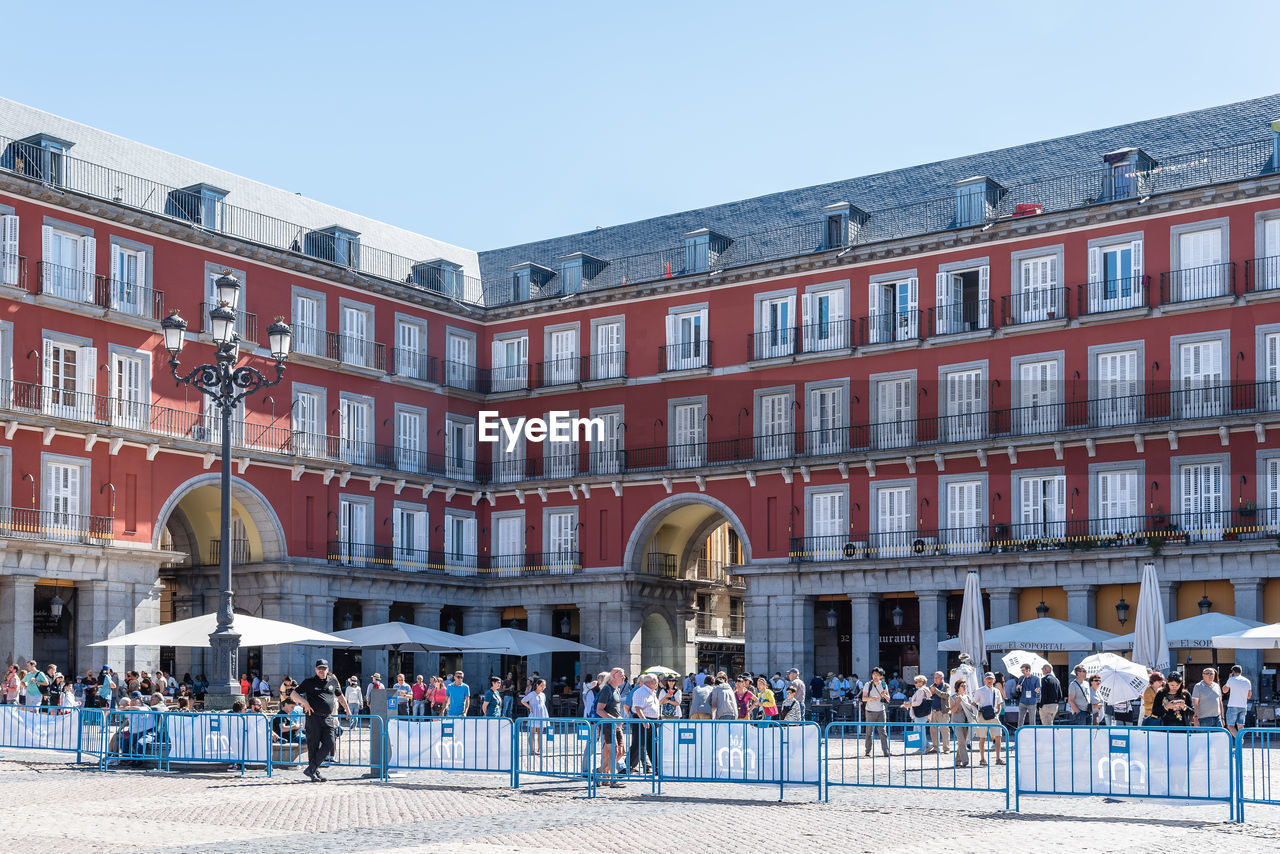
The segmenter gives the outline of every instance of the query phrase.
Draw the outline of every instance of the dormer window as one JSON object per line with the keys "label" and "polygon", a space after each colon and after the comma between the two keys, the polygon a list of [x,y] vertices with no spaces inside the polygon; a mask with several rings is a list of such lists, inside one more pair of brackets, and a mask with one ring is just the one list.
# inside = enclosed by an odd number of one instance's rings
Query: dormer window
{"label": "dormer window", "polygon": [[360,237],[359,233],[343,227],[335,225],[327,228],[309,232],[304,237],[304,252],[308,255],[349,267],[359,267],[359,259]]}
{"label": "dormer window", "polygon": [[224,199],[229,194],[227,190],[205,183],[200,183],[169,192],[168,214],[187,220],[210,230],[217,231],[222,229],[224,217]]}
{"label": "dormer window", "polygon": [[524,262],[509,268],[511,272],[511,302],[527,301],[535,296],[540,296],[543,289],[555,274],[553,270],[531,262]]}
{"label": "dormer window", "polygon": [[604,269],[607,262],[581,252],[577,252],[561,257],[560,262],[560,293],[569,294],[578,292]]}
{"label": "dormer window", "polygon": [[704,228],[696,230],[685,235],[686,258],[685,273],[693,273],[706,272],[716,266],[719,256],[727,249],[731,242],[729,238]]}
{"label": "dormer window", "polygon": [[463,275],[461,266],[443,259],[434,259],[413,265],[410,278],[413,284],[452,297],[460,299],[463,293]]}
{"label": "dormer window", "polygon": [[1113,201],[1146,196],[1148,191],[1148,174],[1155,164],[1154,160],[1138,148],[1125,148],[1104,155],[1103,159],[1108,168],[1104,184],[1102,201]]}
{"label": "dormer window", "polygon": [[1270,126],[1272,133],[1272,153],[1268,171],[1274,172],[1280,170],[1280,120],[1271,122]]}
{"label": "dormer window", "polygon": [[39,133],[11,143],[4,157],[4,166],[16,172],[52,185],[60,185],[64,182],[66,174],[66,154],[75,143],[43,133]]}
{"label": "dormer window", "polygon": [[956,214],[955,227],[959,228],[983,224],[990,217],[994,217],[999,202],[1005,191],[1004,187],[992,179],[982,176],[977,176],[956,183]]}
{"label": "dormer window", "polygon": [[867,213],[845,201],[827,206],[822,209],[822,249],[842,248],[851,244],[858,230],[867,218]]}

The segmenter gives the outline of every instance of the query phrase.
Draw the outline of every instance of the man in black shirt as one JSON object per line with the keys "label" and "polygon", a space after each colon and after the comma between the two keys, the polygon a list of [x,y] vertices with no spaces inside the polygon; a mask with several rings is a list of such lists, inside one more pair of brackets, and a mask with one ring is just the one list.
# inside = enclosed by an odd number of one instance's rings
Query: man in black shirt
{"label": "man in black shirt", "polygon": [[[621,720],[621,702],[626,676],[625,671],[619,667],[614,667],[611,672],[607,681],[600,689],[596,698],[596,713],[599,718],[607,720]],[[615,761],[621,757],[623,735],[621,725],[611,724],[603,724],[600,729],[602,742],[602,758],[601,769],[604,774],[611,778],[615,773]],[[607,782],[602,785],[624,789],[625,785],[616,781],[611,783]]]}
{"label": "man in black shirt", "polygon": [[1062,687],[1051,666],[1046,664],[1042,668],[1041,689],[1038,704],[1038,715],[1040,726],[1046,726],[1053,725],[1063,697]]}
{"label": "man in black shirt", "polygon": [[349,717],[351,712],[338,680],[330,674],[327,660],[321,659],[315,662],[315,675],[304,680],[294,688],[290,695],[291,699],[301,705],[306,716],[305,727],[306,744],[308,749],[308,764],[302,773],[315,782],[322,782],[326,780],[319,772],[319,767],[332,753],[337,737],[338,723],[335,716],[339,704]]}

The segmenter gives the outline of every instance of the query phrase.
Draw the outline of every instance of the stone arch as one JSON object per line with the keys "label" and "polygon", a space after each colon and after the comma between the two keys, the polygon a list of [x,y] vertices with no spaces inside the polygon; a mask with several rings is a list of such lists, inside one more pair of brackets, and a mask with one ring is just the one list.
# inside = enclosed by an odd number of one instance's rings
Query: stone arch
{"label": "stone arch", "polygon": [[[744,563],[749,563],[751,559],[751,544],[745,527],[735,512],[723,502],[713,497],[699,493],[683,493],[666,497],[653,506],[642,516],[633,529],[624,554],[624,567],[630,570],[637,569],[650,539],[663,523],[673,512],[692,505],[700,505],[708,509],[708,517],[696,524],[695,530],[702,531],[704,536],[722,521],[730,522],[742,545]],[[687,560],[688,547],[686,543],[682,560]]]}
{"label": "stone arch", "polygon": [[641,626],[641,667],[648,667],[658,665],[670,667],[676,656],[674,636],[669,622],[665,616],[655,611],[645,616]]}
{"label": "stone arch", "polygon": [[[262,559],[268,561],[287,558],[287,541],[283,527],[265,495],[250,483],[232,476],[232,498],[255,527],[261,542]],[[176,487],[160,510],[153,533],[153,548],[159,548],[163,532],[175,512],[182,513],[178,505],[196,489],[209,486],[219,487],[221,475],[217,472],[210,472],[193,477]],[[189,529],[191,524],[183,519]]]}

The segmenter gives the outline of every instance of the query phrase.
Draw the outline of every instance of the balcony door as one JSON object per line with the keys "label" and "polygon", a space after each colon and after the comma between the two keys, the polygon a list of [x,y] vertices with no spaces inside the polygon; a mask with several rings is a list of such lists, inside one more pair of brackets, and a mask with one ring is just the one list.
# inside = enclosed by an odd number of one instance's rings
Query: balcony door
{"label": "balcony door", "polygon": [[522,516],[498,516],[494,521],[492,548],[494,563],[493,568],[498,576],[518,576],[524,564],[524,520]]}
{"label": "balcony door", "polygon": [[1020,434],[1029,434],[1053,432],[1059,429],[1061,422],[1058,394],[1058,364],[1055,359],[1038,362],[1024,363],[1019,366],[1018,409],[1015,415],[1015,427]]}
{"label": "balcony door", "polygon": [[1215,340],[1181,344],[1179,358],[1178,410],[1184,418],[1199,418],[1217,416],[1225,411],[1225,389],[1223,385],[1221,341]]}

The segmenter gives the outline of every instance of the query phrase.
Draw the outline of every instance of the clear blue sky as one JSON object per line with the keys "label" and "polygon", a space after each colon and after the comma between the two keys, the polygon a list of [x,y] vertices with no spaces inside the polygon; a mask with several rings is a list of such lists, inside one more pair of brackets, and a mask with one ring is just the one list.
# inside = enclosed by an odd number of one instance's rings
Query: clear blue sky
{"label": "clear blue sky", "polygon": [[321,200],[474,249],[485,249],[1267,94],[1280,87],[1274,59],[1280,2],[1031,3],[567,3],[242,3],[216,4],[59,3],[55,30],[43,3],[10,3],[4,14],[4,95],[16,100]]}

